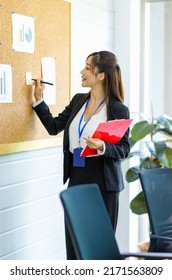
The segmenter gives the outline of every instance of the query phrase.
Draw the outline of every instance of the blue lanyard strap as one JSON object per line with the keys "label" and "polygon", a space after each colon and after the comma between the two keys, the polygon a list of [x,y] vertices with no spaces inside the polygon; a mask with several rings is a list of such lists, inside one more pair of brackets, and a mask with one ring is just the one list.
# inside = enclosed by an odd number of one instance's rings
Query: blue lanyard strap
{"label": "blue lanyard strap", "polygon": [[81,129],[81,124],[84,117],[84,114],[90,100],[90,98],[89,96],[86,102],[85,109],[82,115],[81,116],[78,127],[78,131],[79,139],[80,140],[82,134],[86,126],[90,120],[91,118],[96,112],[104,102],[105,100],[105,98],[101,101],[93,113],[89,118],[84,124],[82,128]]}

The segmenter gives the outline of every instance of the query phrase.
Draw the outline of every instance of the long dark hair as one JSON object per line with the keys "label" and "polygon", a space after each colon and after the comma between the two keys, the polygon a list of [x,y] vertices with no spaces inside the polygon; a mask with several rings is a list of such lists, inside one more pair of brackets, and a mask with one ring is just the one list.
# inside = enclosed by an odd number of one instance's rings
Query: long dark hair
{"label": "long dark hair", "polygon": [[93,71],[96,67],[97,71],[97,74],[100,73],[104,72],[105,76],[104,84],[106,95],[110,100],[111,97],[115,97],[118,100],[123,103],[124,101],[124,90],[123,86],[121,70],[119,65],[117,59],[116,55],[108,51],[102,51],[98,52],[95,52],[89,55],[87,58],[92,57],[92,59],[91,63],[93,67]]}

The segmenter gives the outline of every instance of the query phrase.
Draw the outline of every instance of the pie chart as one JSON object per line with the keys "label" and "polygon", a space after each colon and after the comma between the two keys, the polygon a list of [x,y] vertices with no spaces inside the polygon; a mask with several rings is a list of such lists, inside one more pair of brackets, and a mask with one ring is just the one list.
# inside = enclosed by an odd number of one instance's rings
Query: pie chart
{"label": "pie chart", "polygon": [[26,28],[25,31],[25,38],[28,43],[30,43],[32,40],[32,32],[30,28]]}

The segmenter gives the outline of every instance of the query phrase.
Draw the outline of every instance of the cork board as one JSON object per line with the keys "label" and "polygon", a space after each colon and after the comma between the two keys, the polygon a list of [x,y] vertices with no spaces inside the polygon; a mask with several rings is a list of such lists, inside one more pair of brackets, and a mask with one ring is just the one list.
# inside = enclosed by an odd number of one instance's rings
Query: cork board
{"label": "cork board", "polygon": [[[12,95],[12,103],[0,103],[0,154],[9,153],[20,151],[57,145],[61,144],[61,139],[62,135],[56,136],[49,136],[47,132],[32,109],[32,101],[31,86],[26,85],[25,76],[26,72],[31,72],[33,77],[41,77],[41,57],[55,57],[56,65],[56,105],[51,105],[50,110],[54,116],[59,114],[69,102],[70,96],[70,3],[60,0],[19,0],[15,1],[7,0],[0,0],[0,64],[8,64],[12,65],[12,84],[13,88]],[[35,49],[34,53],[19,52],[12,50],[12,13],[16,13],[34,18],[35,32]]]}

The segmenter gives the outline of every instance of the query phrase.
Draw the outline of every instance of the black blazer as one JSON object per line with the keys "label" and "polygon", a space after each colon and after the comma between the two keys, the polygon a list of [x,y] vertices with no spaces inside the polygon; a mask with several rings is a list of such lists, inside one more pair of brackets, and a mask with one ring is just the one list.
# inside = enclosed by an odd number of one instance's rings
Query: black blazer
{"label": "black blazer", "polygon": [[[69,177],[71,160],[70,158],[69,145],[69,127],[71,122],[77,113],[86,101],[88,94],[83,94],[79,93],[74,96],[71,101],[69,105],[65,108],[63,112],[58,115],[57,117],[53,117],[50,112],[49,108],[44,101],[37,106],[33,108],[40,119],[42,123],[50,135],[56,135],[64,130],[63,144],[64,160],[64,175],[63,179],[64,183],[66,182]],[[121,167],[121,160],[127,157],[130,151],[130,147],[128,139],[129,135],[129,128],[120,142],[116,144],[105,143],[106,148],[104,156],[104,175],[106,187],[106,191],[114,191],[118,192],[124,190],[124,185],[122,172]],[[108,120],[121,119],[129,119],[129,109],[125,105],[114,98],[112,98],[108,105]]]}

